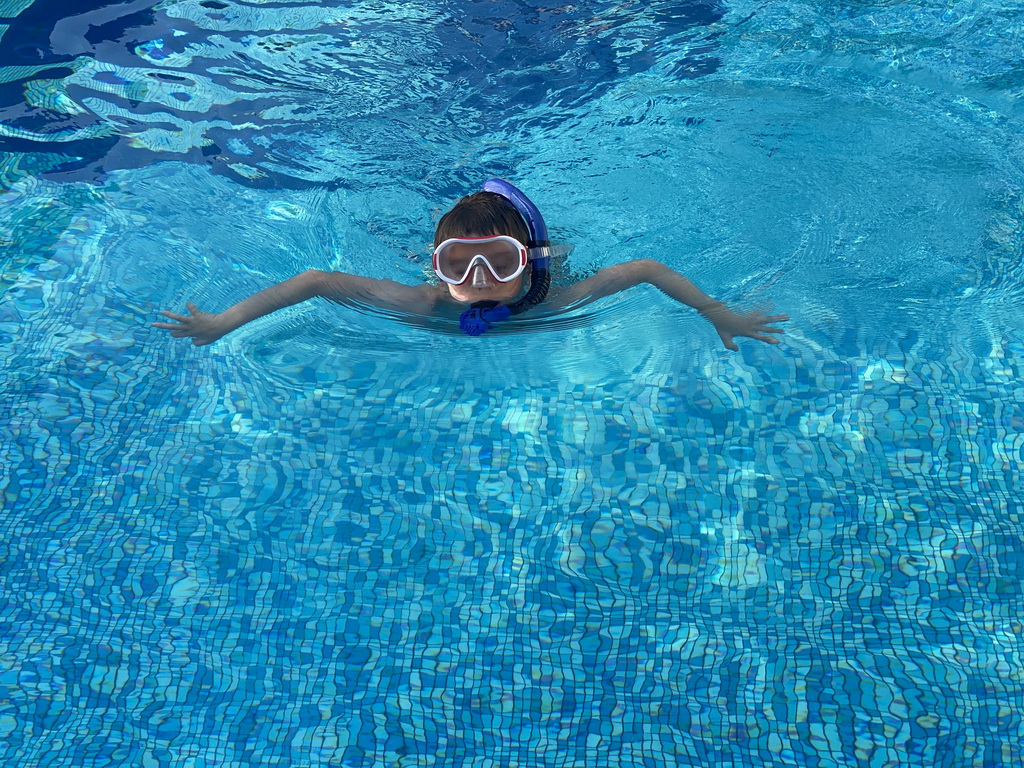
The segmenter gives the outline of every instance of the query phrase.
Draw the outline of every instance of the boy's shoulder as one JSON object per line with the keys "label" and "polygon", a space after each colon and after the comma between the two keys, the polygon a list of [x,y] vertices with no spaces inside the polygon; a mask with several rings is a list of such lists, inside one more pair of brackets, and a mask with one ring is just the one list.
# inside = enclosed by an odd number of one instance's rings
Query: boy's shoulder
{"label": "boy's shoulder", "polygon": [[420,314],[429,314],[437,303],[445,297],[438,286],[424,283],[416,285],[409,285],[385,278],[374,278],[337,271],[326,273],[324,297],[339,300],[351,298],[361,299],[375,306]]}

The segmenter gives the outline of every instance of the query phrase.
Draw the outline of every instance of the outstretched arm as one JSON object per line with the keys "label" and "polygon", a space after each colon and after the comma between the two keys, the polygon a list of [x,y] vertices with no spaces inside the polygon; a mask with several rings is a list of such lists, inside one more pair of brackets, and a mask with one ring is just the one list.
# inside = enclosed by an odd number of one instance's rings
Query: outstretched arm
{"label": "outstretched arm", "polygon": [[165,310],[160,313],[174,322],[154,322],[153,326],[167,330],[175,337],[191,337],[196,346],[210,344],[247,323],[275,311],[315,297],[323,297],[336,301],[357,300],[377,306],[414,312],[428,312],[431,304],[428,286],[409,286],[388,280],[378,280],[344,273],[308,270],[301,274],[265,289],[243,300],[221,313],[208,313],[200,310],[191,302],[186,303],[189,315],[176,314]]}
{"label": "outstretched arm", "polygon": [[745,336],[771,344],[779,343],[775,337],[765,335],[785,332],[781,328],[769,327],[769,323],[784,321],[790,318],[785,315],[768,316],[758,312],[743,315],[732,312],[722,303],[705,294],[683,275],[654,260],[640,259],[603,269],[564,292],[555,299],[556,306],[565,306],[581,301],[589,302],[644,283],[653,285],[670,297],[695,309],[714,325],[724,345],[731,350],[738,350],[734,337]]}

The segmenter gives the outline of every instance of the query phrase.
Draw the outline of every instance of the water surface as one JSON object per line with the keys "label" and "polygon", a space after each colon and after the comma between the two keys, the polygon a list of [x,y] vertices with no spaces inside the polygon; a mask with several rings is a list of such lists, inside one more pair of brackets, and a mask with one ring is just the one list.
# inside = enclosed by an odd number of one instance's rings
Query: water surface
{"label": "water surface", "polygon": [[[588,766],[1012,766],[1022,760],[1021,462],[1023,458],[1021,58],[1023,12],[1009,2],[588,2],[555,8],[513,2],[317,3],[223,0],[66,3],[0,3],[1,348],[0,751],[5,765]],[[794,316],[779,347],[747,341],[730,354],[701,319],[648,286],[555,318],[526,317],[509,332],[468,339],[444,322],[422,324],[314,301],[260,320],[200,350],[149,327],[161,308],[179,310],[188,299],[213,312],[306,268],[340,269],[413,283],[427,278],[433,223],[456,199],[493,174],[508,177],[535,198],[557,237],[577,246],[564,270],[578,276],[632,258],[657,258],[738,307],[773,306]]]}

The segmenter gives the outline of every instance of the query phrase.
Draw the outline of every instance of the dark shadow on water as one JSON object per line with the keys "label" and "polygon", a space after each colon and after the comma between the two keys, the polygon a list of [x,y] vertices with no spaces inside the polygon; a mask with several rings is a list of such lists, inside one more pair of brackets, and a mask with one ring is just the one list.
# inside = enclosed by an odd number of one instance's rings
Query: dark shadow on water
{"label": "dark shadow on water", "polygon": [[[38,0],[12,19],[0,42],[0,66],[28,67],[0,87],[0,120],[16,136],[0,137],[0,152],[61,152],[75,157],[50,171],[51,178],[95,182],[111,171],[170,159],[201,164],[242,184],[259,188],[357,188],[386,174],[450,166],[453,149],[519,131],[542,132],[561,125],[624,79],[657,67],[661,74],[681,79],[700,77],[717,69],[714,25],[725,13],[715,1],[655,2],[596,0],[559,7],[502,0],[484,3],[467,0],[376,10],[348,2],[258,5],[232,0],[158,7],[156,0]],[[275,16],[293,10],[306,21],[281,30]],[[26,100],[25,87],[31,83],[46,95]]]}

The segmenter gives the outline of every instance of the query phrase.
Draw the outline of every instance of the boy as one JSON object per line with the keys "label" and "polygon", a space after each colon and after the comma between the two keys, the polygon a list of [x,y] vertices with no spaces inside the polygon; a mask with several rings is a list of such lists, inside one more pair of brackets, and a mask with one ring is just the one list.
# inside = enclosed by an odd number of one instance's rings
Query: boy
{"label": "boy", "polygon": [[[528,198],[509,183],[494,178],[484,185],[484,190],[463,198],[438,222],[432,261],[441,284],[410,286],[393,281],[312,269],[257,293],[218,314],[204,312],[187,302],[188,316],[164,311],[160,313],[174,322],[155,322],[153,326],[170,331],[173,337],[191,337],[196,346],[208,345],[248,322],[282,308],[319,296],[340,302],[350,298],[379,307],[423,315],[441,314],[447,308],[470,305],[462,314],[459,326],[469,335],[480,335],[494,324],[543,301],[547,295],[549,245],[543,219]],[[789,319],[786,315],[767,316],[759,312],[743,315],[732,312],[723,304],[706,295],[685,277],[654,260],[642,259],[608,267],[564,290],[545,304],[552,309],[592,301],[643,283],[653,284],[668,296],[699,311],[714,326],[727,349],[738,350],[733,337],[746,336],[774,345],[779,341],[770,335],[784,332],[768,324]],[[533,268],[529,289],[523,297],[524,271],[532,256]]]}

